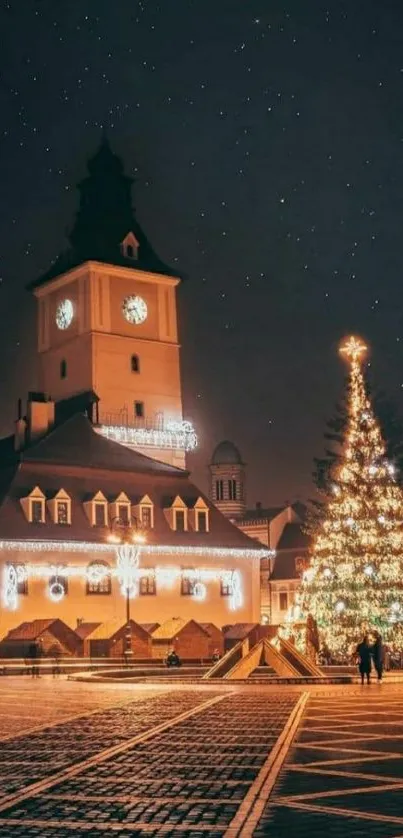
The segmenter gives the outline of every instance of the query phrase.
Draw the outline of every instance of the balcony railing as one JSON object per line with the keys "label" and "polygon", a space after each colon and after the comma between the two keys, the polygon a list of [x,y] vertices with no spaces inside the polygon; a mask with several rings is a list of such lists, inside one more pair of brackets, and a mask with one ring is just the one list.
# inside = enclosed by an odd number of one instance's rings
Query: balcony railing
{"label": "balcony railing", "polygon": [[187,451],[194,450],[197,446],[197,436],[191,422],[182,420],[178,421],[165,421],[163,413],[158,413],[151,417],[129,417],[129,412],[125,408],[119,411],[100,413],[98,429],[102,435],[114,441],[135,447],[148,447]]}

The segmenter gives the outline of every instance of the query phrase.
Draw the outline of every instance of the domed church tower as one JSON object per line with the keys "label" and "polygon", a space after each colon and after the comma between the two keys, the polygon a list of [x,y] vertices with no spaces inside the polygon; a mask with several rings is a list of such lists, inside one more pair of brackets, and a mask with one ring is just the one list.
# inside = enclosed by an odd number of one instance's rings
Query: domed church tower
{"label": "domed church tower", "polygon": [[212,460],[209,467],[210,471],[210,498],[221,512],[229,518],[234,519],[242,516],[245,510],[245,465],[238,449],[232,442],[225,440],[218,444],[213,453]]}

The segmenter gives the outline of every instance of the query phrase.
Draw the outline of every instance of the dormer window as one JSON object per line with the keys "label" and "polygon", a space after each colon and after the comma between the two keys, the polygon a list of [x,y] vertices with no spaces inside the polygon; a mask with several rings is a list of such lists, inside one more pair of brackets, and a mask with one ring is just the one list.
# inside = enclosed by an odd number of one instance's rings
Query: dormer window
{"label": "dormer window", "polygon": [[141,499],[138,504],[136,510],[137,516],[142,527],[147,530],[153,529],[154,525],[154,506],[149,496],[145,494]]}
{"label": "dormer window", "polygon": [[67,526],[71,524],[71,500],[69,495],[62,489],[51,499],[47,501],[47,503],[53,522],[58,525]]}
{"label": "dormer window", "polygon": [[131,501],[125,492],[121,492],[110,505],[110,515],[111,521],[124,526],[130,526],[131,522]]}
{"label": "dormer window", "polygon": [[138,253],[139,243],[135,236],[132,232],[129,232],[121,244],[122,253],[125,258],[133,260],[138,260]]}
{"label": "dormer window", "polygon": [[61,525],[67,525],[69,522],[68,505],[68,501],[57,501],[57,513],[56,515],[57,519],[57,523]]}
{"label": "dormer window", "polygon": [[205,533],[209,531],[209,507],[202,497],[199,497],[193,507],[189,512],[191,526],[197,532]]}
{"label": "dormer window", "polygon": [[106,505],[101,502],[94,502],[94,526],[99,527],[106,527]]}
{"label": "dormer window", "polygon": [[45,523],[45,496],[37,485],[28,496],[20,499],[20,502],[27,520],[32,523],[39,524]]}
{"label": "dormer window", "polygon": [[117,509],[119,521],[122,524],[126,526],[130,524],[130,507],[126,504],[118,504]]}
{"label": "dormer window", "polygon": [[188,507],[180,497],[181,496],[176,496],[171,505],[165,508],[164,512],[171,528],[179,532],[184,532],[188,530]]}
{"label": "dormer window", "polygon": [[42,500],[31,500],[31,519],[32,523],[44,523],[44,504]]}
{"label": "dormer window", "polygon": [[176,531],[180,531],[184,532],[186,529],[186,521],[185,510],[176,509],[174,512],[174,528]]}
{"label": "dormer window", "polygon": [[98,491],[91,500],[84,503],[84,507],[91,526],[100,527],[106,527],[108,523],[108,503],[106,498],[101,491]]}
{"label": "dormer window", "polygon": [[207,519],[207,510],[198,510],[196,513],[196,527],[197,531],[202,532],[208,532]]}

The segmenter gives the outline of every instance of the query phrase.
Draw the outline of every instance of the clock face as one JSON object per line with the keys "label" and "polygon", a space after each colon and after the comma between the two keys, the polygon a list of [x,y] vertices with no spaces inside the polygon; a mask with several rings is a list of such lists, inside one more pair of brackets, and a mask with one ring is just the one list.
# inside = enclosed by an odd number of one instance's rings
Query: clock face
{"label": "clock face", "polygon": [[57,326],[59,329],[63,330],[67,329],[70,325],[73,319],[74,315],[74,309],[73,304],[70,299],[65,299],[58,304],[55,317]]}
{"label": "clock face", "polygon": [[130,295],[123,300],[122,307],[122,311],[125,318],[129,323],[138,325],[142,323],[146,320],[148,311],[147,309],[147,305],[143,298],[137,295]]}

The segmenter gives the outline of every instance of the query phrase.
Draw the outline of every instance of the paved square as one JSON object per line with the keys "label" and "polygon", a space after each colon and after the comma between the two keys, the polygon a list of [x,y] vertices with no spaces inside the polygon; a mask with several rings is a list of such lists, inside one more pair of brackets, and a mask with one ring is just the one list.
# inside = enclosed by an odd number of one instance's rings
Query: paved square
{"label": "paved square", "polygon": [[229,838],[272,835],[329,836],[403,836],[403,724],[402,689],[398,686],[292,688],[288,687],[168,685],[87,684],[44,678],[39,681],[8,677],[0,680],[1,749],[0,754],[0,833],[3,838],[78,838],[82,836],[171,835],[198,838],[209,835]]}

